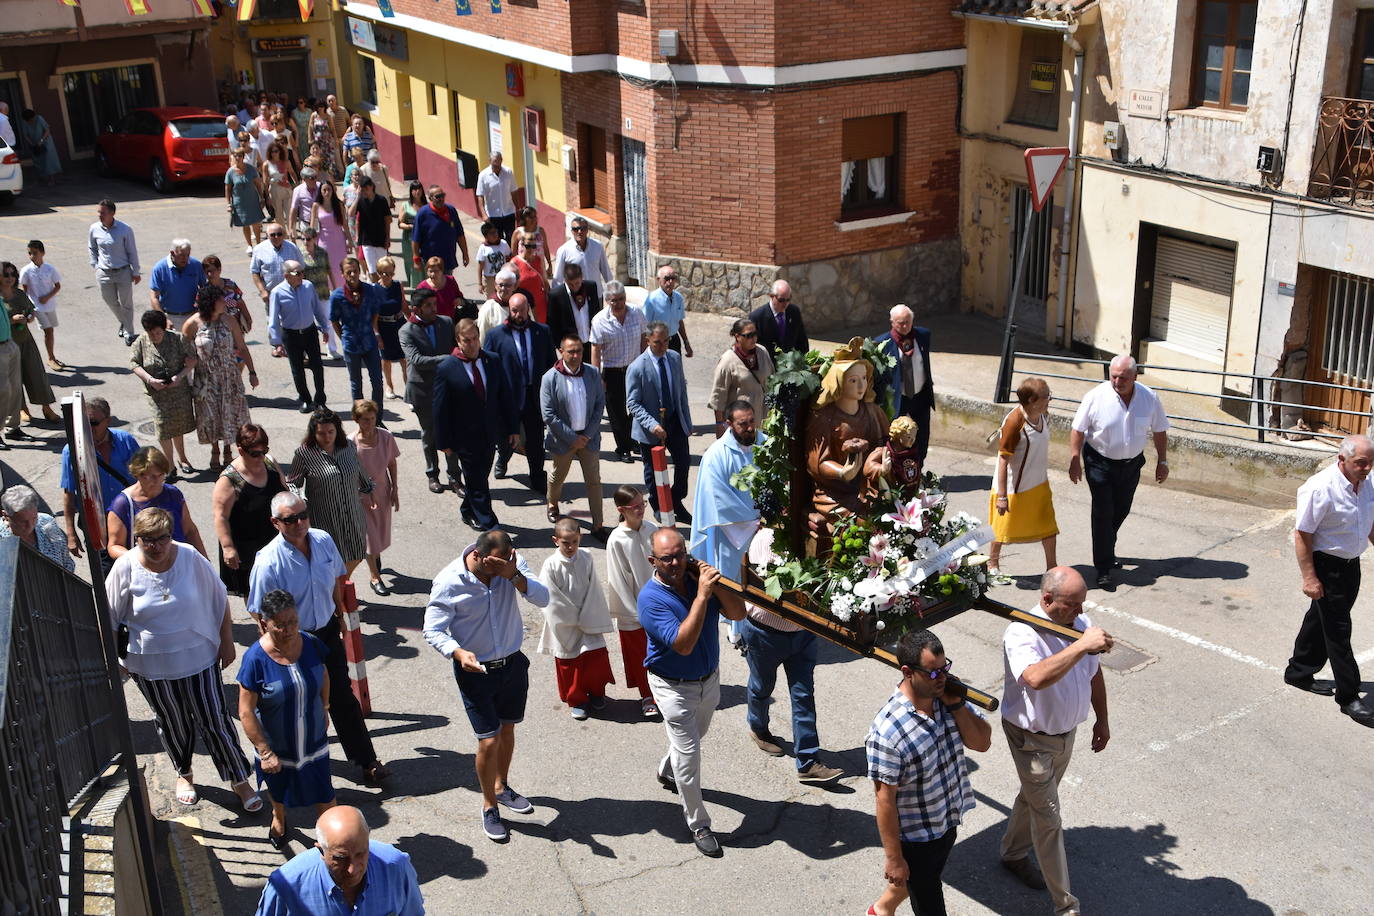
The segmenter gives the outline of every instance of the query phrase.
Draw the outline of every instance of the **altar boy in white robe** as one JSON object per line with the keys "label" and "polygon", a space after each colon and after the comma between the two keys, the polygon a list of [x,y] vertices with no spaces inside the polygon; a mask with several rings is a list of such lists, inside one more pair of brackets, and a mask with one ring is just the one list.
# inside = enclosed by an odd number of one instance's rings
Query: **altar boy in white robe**
{"label": "altar boy in white robe", "polygon": [[555,655],[556,680],[560,699],[568,705],[574,720],[588,719],[588,709],[599,710],[605,707],[605,687],[615,682],[604,635],[614,630],[609,610],[590,552],[580,548],[580,525],[566,516],[555,523],[553,537],[557,550],[544,561],[539,578],[549,589],[549,603],[542,609],[545,621],[538,644],[538,653]]}
{"label": "altar boy in white robe", "polygon": [[637,602],[639,592],[654,574],[648,558],[652,553],[652,537],[658,526],[646,518],[646,498],[643,490],[632,484],[624,484],[614,492],[613,500],[621,520],[610,536],[606,545],[607,597],[611,615],[618,631],[627,687],[639,690],[642,715],[647,719],[658,718],[659,712],[651,691],[644,662],[647,651],[647,635],[638,621]]}

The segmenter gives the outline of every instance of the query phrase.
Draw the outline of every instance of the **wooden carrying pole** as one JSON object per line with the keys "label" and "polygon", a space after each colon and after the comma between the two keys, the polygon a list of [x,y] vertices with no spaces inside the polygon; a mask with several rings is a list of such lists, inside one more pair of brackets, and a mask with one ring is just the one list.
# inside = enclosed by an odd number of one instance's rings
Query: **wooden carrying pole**
{"label": "wooden carrying pole", "polygon": [[[855,631],[792,602],[773,598],[756,585],[740,583],[722,576],[719,581],[721,585],[739,594],[747,600],[811,632],[860,655],[877,659],[895,668],[901,667],[895,655],[887,649],[860,641]],[[997,698],[959,681],[966,692],[967,701],[988,711],[995,711],[1000,704]]]}

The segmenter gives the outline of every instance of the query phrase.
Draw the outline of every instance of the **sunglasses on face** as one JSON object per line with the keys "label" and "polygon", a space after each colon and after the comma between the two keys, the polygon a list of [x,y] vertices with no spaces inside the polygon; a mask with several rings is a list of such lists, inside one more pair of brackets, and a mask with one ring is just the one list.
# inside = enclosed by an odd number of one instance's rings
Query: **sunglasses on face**
{"label": "sunglasses on face", "polygon": [[917,666],[912,667],[912,672],[920,672],[925,675],[928,679],[933,681],[944,675],[948,675],[952,667],[953,661],[947,658],[945,665],[935,669],[928,669]]}
{"label": "sunglasses on face", "polygon": [[172,534],[164,534],[164,535],[153,537],[140,536],[137,540],[145,547],[155,547],[164,545],[170,542],[172,538]]}
{"label": "sunglasses on face", "polygon": [[746,339],[755,338],[758,336],[757,331],[750,331],[748,332],[742,332],[739,336]]}
{"label": "sunglasses on face", "polygon": [[669,565],[684,561],[687,557],[687,554],[684,550],[676,553],[668,555],[654,557],[658,562]]}
{"label": "sunglasses on face", "polygon": [[268,449],[253,449],[245,448],[243,451],[246,456],[257,458],[262,458],[268,453]]}
{"label": "sunglasses on face", "polygon": [[291,514],[284,516],[275,517],[275,520],[286,525],[294,525],[309,518],[309,511],[302,511],[297,513]]}

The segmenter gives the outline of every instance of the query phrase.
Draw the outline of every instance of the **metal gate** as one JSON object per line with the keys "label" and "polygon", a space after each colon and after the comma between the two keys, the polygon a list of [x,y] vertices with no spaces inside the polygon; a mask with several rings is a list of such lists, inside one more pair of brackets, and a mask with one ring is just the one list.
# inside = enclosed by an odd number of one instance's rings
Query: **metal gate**
{"label": "metal gate", "polygon": [[[1374,387],[1374,280],[1330,270],[1325,272],[1325,281],[1316,293],[1311,322],[1311,353],[1318,357],[1308,359],[1308,378],[1315,381],[1365,388]],[[1355,434],[1368,432],[1371,403],[1368,392],[1308,386],[1306,402],[1316,410],[1308,417],[1308,423]],[[1355,411],[1365,416],[1334,412],[1337,410]]]}
{"label": "metal gate", "polygon": [[[1052,206],[1047,205],[1041,212],[1031,211],[1029,226],[1030,238],[1024,275],[1022,279],[1016,306],[1016,323],[1019,330],[1035,337],[1044,337],[1046,328],[1046,314],[1052,253]],[[1030,196],[1029,187],[1017,184],[1014,188],[1012,243],[1010,249],[1010,277],[1014,278],[1016,259],[1027,227],[1026,214],[1029,208]]]}
{"label": "metal gate", "polygon": [[645,286],[651,278],[648,261],[648,245],[649,229],[645,146],[643,142],[622,137],[622,168],[624,203],[626,218],[625,236],[627,259],[627,272],[631,281]]}

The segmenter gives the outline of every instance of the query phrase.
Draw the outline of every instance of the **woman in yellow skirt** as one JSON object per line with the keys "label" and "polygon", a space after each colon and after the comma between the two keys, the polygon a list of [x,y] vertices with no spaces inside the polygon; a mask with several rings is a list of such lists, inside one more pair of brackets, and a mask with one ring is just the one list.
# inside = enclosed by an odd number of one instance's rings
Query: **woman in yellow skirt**
{"label": "woman in yellow skirt", "polygon": [[1006,416],[1001,427],[999,453],[993,491],[990,495],[988,515],[996,538],[990,549],[990,572],[998,575],[1002,544],[1042,542],[1047,570],[1057,565],[1056,544],[1058,531],[1047,473],[1048,469],[1050,434],[1047,411],[1050,400],[1050,389],[1044,379],[1033,377],[1024,381],[1017,390],[1019,405]]}

